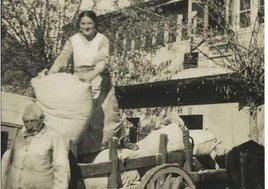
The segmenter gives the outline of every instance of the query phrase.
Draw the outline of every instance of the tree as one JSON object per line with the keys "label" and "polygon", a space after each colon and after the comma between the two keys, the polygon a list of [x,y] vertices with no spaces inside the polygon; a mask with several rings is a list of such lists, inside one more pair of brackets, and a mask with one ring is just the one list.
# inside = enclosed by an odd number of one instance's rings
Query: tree
{"label": "tree", "polygon": [[65,33],[63,32],[63,28],[69,21],[75,19],[73,14],[79,7],[82,1],[66,0],[61,1],[25,0],[6,0],[2,2],[2,43],[1,45],[2,49],[1,53],[2,57],[2,85],[8,84],[9,85],[21,86],[23,88],[29,86],[29,80],[37,75],[37,73],[46,68],[50,67],[55,58],[60,51],[65,38]]}

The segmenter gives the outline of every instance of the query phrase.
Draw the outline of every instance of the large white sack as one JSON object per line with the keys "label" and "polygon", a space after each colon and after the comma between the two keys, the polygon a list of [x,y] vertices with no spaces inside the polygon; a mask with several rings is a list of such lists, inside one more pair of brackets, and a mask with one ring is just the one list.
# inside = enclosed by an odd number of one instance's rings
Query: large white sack
{"label": "large white sack", "polygon": [[[167,134],[168,141],[167,146],[167,151],[170,152],[174,151],[183,150],[184,149],[183,136],[182,130],[180,126],[175,123],[171,123],[171,124],[164,127],[158,130],[152,132],[142,140],[136,143],[139,147],[139,150],[135,151],[133,151],[126,149],[122,150],[122,158],[141,157],[146,156],[155,155],[159,153],[160,136],[162,134]],[[191,130],[190,129],[189,134],[194,140],[194,144],[193,155],[207,155],[211,153],[218,143],[216,138],[215,135],[205,130]]]}
{"label": "large white sack", "polygon": [[122,158],[133,157],[141,157],[146,156],[155,155],[159,153],[160,135],[162,134],[166,134],[168,139],[167,147],[167,151],[169,152],[176,151],[184,149],[183,138],[182,130],[181,130],[180,126],[174,123],[171,124],[166,126],[158,130],[152,131],[150,134],[140,141],[136,143],[139,147],[139,149],[135,151],[133,151],[126,149],[122,150]]}
{"label": "large white sack", "polygon": [[[102,175],[102,176],[91,178],[84,179],[84,184],[85,182],[86,189],[108,189],[108,175]],[[132,170],[130,171],[126,171],[122,173],[121,174],[121,179],[123,187],[124,188],[130,187],[132,185],[138,184],[140,181],[140,176],[137,170]],[[98,154],[93,163],[109,162],[109,149],[105,149],[107,150],[104,150]],[[119,157],[121,154],[121,153],[119,150],[118,153]]]}
{"label": "large white sack", "polygon": [[39,77],[31,79],[31,84],[34,90],[37,99],[39,103],[42,107],[45,113],[47,126],[55,129],[68,141],[70,140],[77,141],[88,124],[92,115],[93,108],[91,91],[91,87],[89,83],[84,83],[79,81],[78,77],[70,74],[64,73],[56,73],[58,74],[49,75],[44,77],[38,78]]}
{"label": "large white sack", "polygon": [[207,155],[211,153],[219,143],[215,135],[212,133],[206,130],[189,130],[189,135],[193,138],[194,142],[193,155],[197,155],[199,156],[203,155]]}

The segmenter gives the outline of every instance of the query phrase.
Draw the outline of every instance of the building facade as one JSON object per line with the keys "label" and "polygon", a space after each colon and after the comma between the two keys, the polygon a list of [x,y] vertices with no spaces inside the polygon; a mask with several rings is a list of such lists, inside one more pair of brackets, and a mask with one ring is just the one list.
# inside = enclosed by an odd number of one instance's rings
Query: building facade
{"label": "building facade", "polygon": [[[124,90],[128,90],[130,86],[135,86],[143,84],[144,90],[153,83],[164,81],[173,81],[179,79],[201,78],[210,75],[217,77],[222,74],[239,71],[243,66],[247,65],[247,56],[254,54],[263,56],[264,39],[264,1],[238,0],[222,0],[218,1],[204,0],[199,1],[189,0],[172,0],[166,1],[156,0],[132,5],[119,11],[110,13],[100,16],[100,30],[107,35],[111,42],[111,63],[114,74],[115,84],[120,87],[125,86]],[[241,109],[239,100],[231,102],[225,94],[226,101],[222,103],[217,101],[207,102],[202,96],[188,91],[188,95],[196,95],[202,103],[196,104],[186,104],[182,102],[179,106],[175,101],[173,105],[168,102],[165,106],[166,98],[156,98],[155,101],[163,101],[160,108],[155,102],[155,106],[146,107],[146,103],[138,108],[125,106],[122,110],[124,116],[133,121],[141,135],[146,130],[156,129],[165,123],[160,121],[172,114],[171,119],[181,116],[190,129],[206,129],[212,131],[222,143],[220,148],[227,150],[252,138],[251,122],[247,106]],[[259,142],[263,144],[263,107],[258,107],[258,128]],[[156,117],[159,113],[162,117],[155,123]],[[244,60],[240,62],[239,56],[243,56]],[[207,92],[208,97],[215,94]],[[170,98],[168,91],[165,97]],[[202,81],[197,87],[202,87]],[[127,91],[124,95],[130,95]],[[164,86],[161,90],[166,90]],[[145,128],[148,124],[150,128]],[[153,95],[148,97],[155,98]]]}

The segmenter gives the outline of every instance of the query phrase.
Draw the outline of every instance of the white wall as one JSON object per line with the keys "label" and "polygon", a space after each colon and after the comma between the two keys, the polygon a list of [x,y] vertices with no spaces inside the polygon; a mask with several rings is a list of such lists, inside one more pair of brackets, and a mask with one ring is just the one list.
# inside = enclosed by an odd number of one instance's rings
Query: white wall
{"label": "white wall", "polygon": [[[226,103],[222,104],[201,105],[185,106],[181,106],[182,112],[180,115],[193,115],[198,114],[203,115],[203,129],[208,130],[215,134],[217,136],[218,140],[222,142],[219,146],[219,150],[226,150],[225,152],[229,150],[234,146],[238,145],[251,139],[250,136],[249,118],[249,114],[246,108],[239,110],[238,103]],[[258,120],[259,134],[262,135],[263,133],[263,127],[264,109],[263,105],[258,112]],[[263,137],[259,143],[263,144]]]}
{"label": "white wall", "polygon": [[[2,98],[1,111],[1,122],[3,122],[20,125],[21,126],[23,125],[22,116],[25,106],[31,102],[32,102],[32,98],[30,98],[25,96],[4,92],[1,93]],[[8,147],[10,147],[11,141],[13,141],[18,133],[19,132],[19,128],[5,126],[1,124],[1,131],[7,131],[9,140],[8,143]]]}
{"label": "white wall", "polygon": [[16,124],[23,125],[22,116],[22,114],[26,105],[34,101],[32,101],[33,99],[29,97],[24,96],[10,93],[4,92],[2,92],[2,105],[1,110],[2,114],[1,121]]}

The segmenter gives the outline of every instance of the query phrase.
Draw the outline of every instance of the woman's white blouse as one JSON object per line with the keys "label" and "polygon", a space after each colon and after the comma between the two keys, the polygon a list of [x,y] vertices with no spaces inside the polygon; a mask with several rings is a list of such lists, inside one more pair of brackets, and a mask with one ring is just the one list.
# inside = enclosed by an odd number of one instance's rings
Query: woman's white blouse
{"label": "woman's white blouse", "polygon": [[102,34],[98,33],[96,35],[91,41],[89,41],[80,33],[78,33],[76,34],[70,38],[73,48],[74,67],[87,66],[94,66],[97,64],[98,58],[98,54],[100,43],[103,37],[104,37]]}

